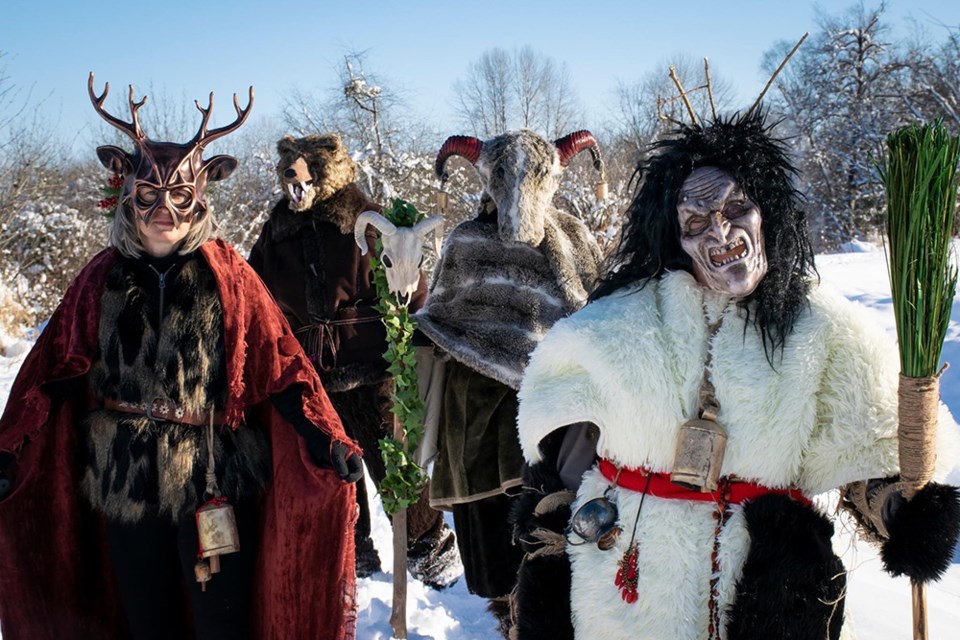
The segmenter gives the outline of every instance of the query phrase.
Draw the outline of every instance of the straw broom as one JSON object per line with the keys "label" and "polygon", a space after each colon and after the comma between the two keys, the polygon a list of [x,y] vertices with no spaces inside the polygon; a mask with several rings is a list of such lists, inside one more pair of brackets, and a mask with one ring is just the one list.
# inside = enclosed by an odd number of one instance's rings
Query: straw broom
{"label": "straw broom", "polygon": [[[958,184],[957,167],[960,156],[960,138],[952,137],[939,122],[927,125],[911,125],[891,133],[887,140],[888,153],[885,165],[879,167],[887,198],[888,265],[899,346],[901,370],[898,397],[898,432],[900,465],[904,496],[909,499],[932,478],[936,461],[935,440],[939,399],[940,360],[957,281],[957,266],[950,260]],[[927,640],[925,583],[912,581],[914,640]]]}

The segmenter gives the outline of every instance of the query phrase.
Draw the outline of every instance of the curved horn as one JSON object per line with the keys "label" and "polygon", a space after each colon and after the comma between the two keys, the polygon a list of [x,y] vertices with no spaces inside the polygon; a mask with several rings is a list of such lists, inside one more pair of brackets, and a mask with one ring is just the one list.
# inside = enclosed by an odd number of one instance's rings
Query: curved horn
{"label": "curved horn", "polygon": [[475,164],[479,158],[483,146],[483,142],[477,138],[468,136],[450,136],[444,143],[438,153],[435,163],[435,170],[438,177],[444,181],[448,178],[444,168],[447,159],[452,155],[459,155],[463,157],[473,164]]}
{"label": "curved horn", "polygon": [[599,146],[595,138],[591,132],[587,130],[579,130],[556,140],[554,143],[558,150],[560,157],[560,163],[562,167],[566,167],[570,160],[577,154],[585,149],[589,149],[593,158],[595,168],[599,171],[602,171],[602,160],[600,159]]}
{"label": "curved horn", "polygon": [[413,228],[414,233],[424,237],[431,231],[442,226],[444,220],[442,216],[430,216],[417,223]]}
{"label": "curved horn", "polygon": [[355,241],[361,250],[361,255],[365,255],[369,249],[365,237],[367,225],[371,225],[378,229],[382,235],[389,236],[395,234],[397,229],[396,226],[380,214],[373,211],[365,211],[358,216],[355,223],[354,234]]}

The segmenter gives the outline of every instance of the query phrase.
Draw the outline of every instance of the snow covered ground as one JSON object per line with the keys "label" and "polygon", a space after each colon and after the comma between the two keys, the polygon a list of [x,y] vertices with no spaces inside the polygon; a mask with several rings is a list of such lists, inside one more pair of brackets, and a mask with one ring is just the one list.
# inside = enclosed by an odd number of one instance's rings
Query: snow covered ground
{"label": "snow covered ground", "polygon": [[[835,543],[849,571],[847,605],[861,640],[891,640],[911,637],[910,585],[906,579],[893,579],[883,573],[878,555],[867,543],[856,541],[841,524]],[[469,594],[462,579],[443,593],[434,591],[411,579],[408,589],[408,629],[410,640],[484,640],[498,638],[494,618],[485,611],[485,600]],[[877,323],[888,331],[893,342],[895,333],[883,251],[875,250],[818,257],[817,264],[823,281],[840,289],[851,299],[867,306],[874,314]],[[392,592],[392,574],[383,573],[359,581],[358,638],[362,640],[387,640],[392,637],[389,621]],[[960,552],[946,575],[939,583],[927,586],[930,638],[940,640],[957,637],[960,626]],[[954,303],[952,318],[943,359],[955,365],[944,374],[941,388],[942,398],[956,416],[960,416],[960,300],[959,296]],[[0,356],[0,402],[5,403],[13,379],[24,357],[23,346],[7,344],[9,357]],[[388,521],[378,505],[374,505],[374,538],[385,568],[392,567],[391,535]],[[950,482],[960,485],[960,460],[956,463]]]}

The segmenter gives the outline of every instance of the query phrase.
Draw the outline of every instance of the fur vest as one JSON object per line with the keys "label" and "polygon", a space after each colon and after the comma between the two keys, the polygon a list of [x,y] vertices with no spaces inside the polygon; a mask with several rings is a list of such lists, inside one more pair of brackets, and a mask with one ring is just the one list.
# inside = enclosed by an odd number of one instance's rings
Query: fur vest
{"label": "fur vest", "polygon": [[[624,467],[646,467],[658,472],[671,471],[678,428],[694,414],[707,351],[712,351],[711,377],[720,407],[718,421],[729,433],[722,473],[776,488],[795,486],[811,496],[856,480],[897,474],[897,351],[859,308],[822,286],[811,290],[808,310],[801,315],[771,368],[758,333],[733,301],[703,289],[686,272],[673,272],[654,282],[600,299],[556,325],[532,356],[519,395],[518,429],[526,460],[540,461],[539,442],[554,429],[581,420],[599,426],[598,454]],[[635,531],[639,547],[639,602],[625,605],[613,581],[633,531],[642,495],[614,486],[608,497],[616,502],[623,532],[613,549],[601,552],[596,545],[567,546],[573,571],[571,597],[576,637],[616,640],[639,637],[696,640],[707,637],[710,579],[715,527],[714,505],[646,496]],[[824,598],[820,589],[842,593],[829,551],[830,523],[810,508],[797,509],[792,500],[771,509],[769,497],[735,507],[719,535],[719,609],[724,637],[751,637],[731,633],[731,613],[753,596],[740,591],[748,576],[757,574],[757,558],[791,558],[776,566],[803,572],[807,550],[823,549],[821,581],[802,581],[784,595],[781,583],[769,585],[768,594],[821,610],[820,621],[842,618],[842,598]],[[946,408],[941,406],[940,465],[944,474],[955,457],[956,425]],[[589,500],[603,495],[611,485],[595,468],[584,475],[572,512]],[[813,637],[798,631],[802,625],[784,605],[781,632],[765,637]],[[800,550],[796,556],[781,556],[776,547],[787,543]],[[722,327],[711,341],[708,326],[723,315]]]}
{"label": "fur vest", "polygon": [[[223,311],[212,272],[195,256],[183,265],[165,288],[163,305],[144,285],[143,279],[160,277],[127,259],[118,261],[108,275],[101,301],[102,308],[98,334],[99,350],[88,375],[95,394],[136,405],[161,399],[196,414],[212,407],[222,411],[227,391],[223,341]],[[207,452],[205,428],[150,419],[139,415],[96,408],[83,421],[88,459],[81,481],[82,492],[91,505],[113,521],[136,522],[149,511],[177,521],[192,514],[204,499]],[[219,488],[233,503],[260,493],[270,476],[269,447],[261,429],[247,424],[235,430],[220,425],[215,434],[214,451]]]}
{"label": "fur vest", "polygon": [[457,361],[513,389],[517,389],[530,353],[554,322],[583,306],[596,278],[601,253],[585,226],[574,216],[552,209],[544,214],[544,238],[538,245],[501,240],[495,216],[485,215],[458,225],[447,238],[429,292],[427,303],[415,316],[420,330]]}
{"label": "fur vest", "polygon": [[[375,306],[378,300],[370,266],[370,255],[361,255],[354,239],[353,230],[356,217],[365,210],[381,211],[379,205],[369,201],[356,184],[349,184],[328,199],[316,203],[309,211],[293,212],[285,198],[277,202],[249,256],[249,263],[261,277],[273,295],[321,377],[328,393],[346,391],[361,385],[373,384],[386,379],[386,365],[382,357],[386,347],[386,334]],[[410,304],[411,310],[419,308],[426,294],[424,283]],[[368,246],[375,246],[377,232],[370,226],[367,232]]]}

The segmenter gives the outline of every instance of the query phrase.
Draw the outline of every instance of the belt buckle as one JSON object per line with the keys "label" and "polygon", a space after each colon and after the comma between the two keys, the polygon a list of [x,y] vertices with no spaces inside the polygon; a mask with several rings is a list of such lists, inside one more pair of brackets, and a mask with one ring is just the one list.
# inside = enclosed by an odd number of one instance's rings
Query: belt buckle
{"label": "belt buckle", "polygon": [[[152,402],[146,404],[144,414],[150,419],[156,421],[161,421],[168,420],[170,414],[167,402],[158,397],[155,397]],[[154,413],[154,407],[158,407],[156,408],[167,417],[159,416]]]}
{"label": "belt buckle", "polygon": [[153,410],[154,405],[157,403],[157,399],[155,399],[149,403],[145,403],[145,414],[148,419],[156,421],[160,421],[160,418],[154,415]]}

